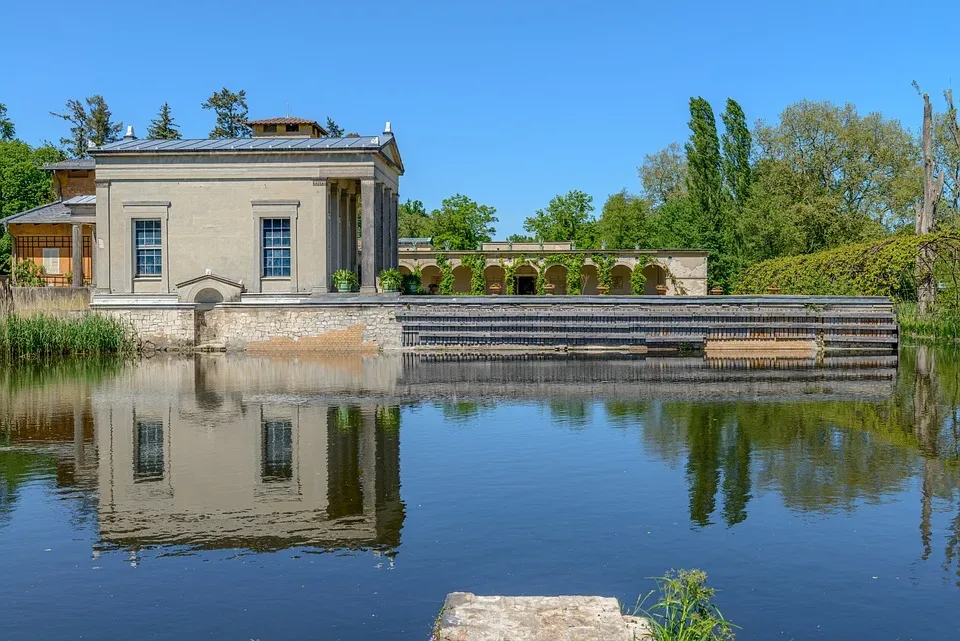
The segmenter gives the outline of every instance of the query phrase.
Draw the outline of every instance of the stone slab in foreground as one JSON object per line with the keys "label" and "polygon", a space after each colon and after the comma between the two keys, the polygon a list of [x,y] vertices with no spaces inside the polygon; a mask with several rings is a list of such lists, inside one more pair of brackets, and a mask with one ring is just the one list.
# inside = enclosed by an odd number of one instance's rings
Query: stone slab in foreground
{"label": "stone slab in foreground", "polygon": [[471,593],[455,592],[446,597],[436,641],[628,641],[652,639],[645,619],[622,615],[619,604],[615,598],[588,596],[517,597],[501,596],[478,596]]}

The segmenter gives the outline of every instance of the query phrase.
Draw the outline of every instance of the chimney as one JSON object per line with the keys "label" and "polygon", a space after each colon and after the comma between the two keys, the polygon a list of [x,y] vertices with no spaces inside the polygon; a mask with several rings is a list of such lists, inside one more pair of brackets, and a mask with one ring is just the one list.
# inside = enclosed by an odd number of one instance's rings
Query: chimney
{"label": "chimney", "polygon": [[392,132],[391,127],[391,123],[390,121],[386,121],[384,131],[385,136],[387,134],[391,134]]}
{"label": "chimney", "polygon": [[123,138],[123,140],[127,141],[136,139],[134,132],[134,127],[131,125],[129,125]]}

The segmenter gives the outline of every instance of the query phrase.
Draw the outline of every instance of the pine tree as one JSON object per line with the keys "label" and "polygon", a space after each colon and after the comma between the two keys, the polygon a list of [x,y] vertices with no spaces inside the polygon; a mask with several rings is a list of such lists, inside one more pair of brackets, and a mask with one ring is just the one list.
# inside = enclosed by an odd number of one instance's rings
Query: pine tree
{"label": "pine tree", "polygon": [[328,136],[333,137],[344,137],[344,131],[331,117],[327,117],[326,123],[326,127],[325,127],[328,131]]}
{"label": "pine tree", "polygon": [[213,93],[202,105],[202,109],[213,109],[216,115],[216,125],[210,133],[210,138],[248,138],[251,134],[251,128],[246,124],[248,111],[245,90],[241,90],[235,93],[224,87],[221,91]]}
{"label": "pine tree", "polygon": [[0,103],[0,141],[12,141],[15,137],[15,127],[13,121],[8,118],[6,105]]}
{"label": "pine tree", "polygon": [[50,112],[50,114],[71,123],[70,137],[61,138],[60,143],[67,148],[67,152],[74,157],[79,158],[87,156],[88,140],[97,145],[101,145],[118,140],[122,127],[122,123],[113,123],[111,119],[112,114],[102,95],[95,95],[85,99],[86,104],[90,109],[89,114],[82,101],[72,99],[67,101],[65,113]]}
{"label": "pine tree", "polygon": [[147,131],[147,138],[151,139],[172,140],[176,140],[181,139],[181,134],[178,130],[178,128],[172,117],[170,108],[168,103],[164,102],[159,111],[157,118],[151,121],[151,125]]}

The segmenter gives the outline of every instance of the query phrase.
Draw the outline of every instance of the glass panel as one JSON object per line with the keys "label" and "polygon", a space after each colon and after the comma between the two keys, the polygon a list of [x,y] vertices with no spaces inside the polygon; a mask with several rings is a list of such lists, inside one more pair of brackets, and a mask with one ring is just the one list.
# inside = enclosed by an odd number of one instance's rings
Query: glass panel
{"label": "glass panel", "polygon": [[137,220],[134,227],[136,256],[136,276],[156,276],[161,275],[162,267],[162,243],[161,224],[159,220]]}
{"label": "glass panel", "polygon": [[280,219],[262,219],[263,277],[289,277],[291,273],[290,228],[290,219],[284,218]]}
{"label": "glass panel", "polygon": [[288,420],[279,420],[277,421],[263,421],[262,426],[263,442],[262,465],[262,478],[264,482],[290,480],[293,476],[292,422]]}
{"label": "glass panel", "polygon": [[162,479],[164,473],[163,424],[159,421],[136,421],[134,469],[135,480],[157,480]]}

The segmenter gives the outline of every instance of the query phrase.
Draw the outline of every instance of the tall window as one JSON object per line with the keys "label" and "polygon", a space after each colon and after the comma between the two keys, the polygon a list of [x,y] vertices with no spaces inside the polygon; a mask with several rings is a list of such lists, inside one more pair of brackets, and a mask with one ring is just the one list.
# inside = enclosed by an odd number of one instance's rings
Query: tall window
{"label": "tall window", "polygon": [[60,250],[57,248],[42,248],[42,265],[46,274],[60,274]]}
{"label": "tall window", "polygon": [[288,420],[264,420],[262,424],[262,433],[263,445],[261,479],[266,482],[291,480],[293,476],[292,422]]}
{"label": "tall window", "polygon": [[291,262],[290,219],[286,218],[262,219],[263,274],[263,277],[291,277]]}
{"label": "tall window", "polygon": [[135,225],[135,245],[136,277],[142,277],[157,276],[161,275],[162,256],[161,225],[160,220],[136,220]]}
{"label": "tall window", "polygon": [[135,433],[134,474],[135,480],[157,480],[162,478],[164,473],[163,428],[163,423],[159,421],[137,421]]}

